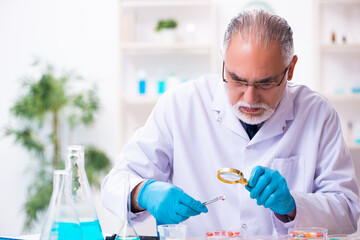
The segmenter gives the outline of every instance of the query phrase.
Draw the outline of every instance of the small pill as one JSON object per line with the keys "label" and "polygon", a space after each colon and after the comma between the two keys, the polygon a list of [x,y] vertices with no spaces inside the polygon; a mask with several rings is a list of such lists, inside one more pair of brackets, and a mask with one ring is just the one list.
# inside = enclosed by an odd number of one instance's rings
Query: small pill
{"label": "small pill", "polygon": [[318,232],[316,233],[316,237],[323,237],[323,234],[322,234]]}

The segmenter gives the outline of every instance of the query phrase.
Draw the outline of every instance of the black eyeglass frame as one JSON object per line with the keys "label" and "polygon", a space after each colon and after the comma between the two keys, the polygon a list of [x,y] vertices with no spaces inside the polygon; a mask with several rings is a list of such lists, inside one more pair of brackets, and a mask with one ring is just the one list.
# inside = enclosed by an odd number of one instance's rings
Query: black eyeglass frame
{"label": "black eyeglass frame", "polygon": [[[242,82],[236,81],[234,80],[235,82],[243,84],[242,86],[248,87],[249,86],[254,86],[255,88],[259,88],[263,90],[269,90],[273,88],[281,85],[286,74],[290,66],[290,63],[285,69],[282,77],[280,82],[278,83],[256,83],[250,84],[247,82],[246,81]],[[223,62],[222,75],[223,82],[228,83],[224,76],[225,68],[225,62]]]}

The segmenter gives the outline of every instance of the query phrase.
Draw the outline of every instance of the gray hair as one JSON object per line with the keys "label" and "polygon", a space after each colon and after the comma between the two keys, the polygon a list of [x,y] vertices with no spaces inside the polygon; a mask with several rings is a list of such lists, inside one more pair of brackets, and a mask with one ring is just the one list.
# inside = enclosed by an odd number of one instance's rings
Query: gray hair
{"label": "gray hair", "polygon": [[285,63],[287,66],[291,61],[294,54],[293,37],[293,33],[291,28],[285,19],[273,14],[271,14],[263,10],[255,10],[251,11],[246,11],[233,18],[230,22],[225,32],[222,51],[224,60],[225,61],[227,49],[233,36],[238,34],[240,41],[254,41],[257,43],[262,43],[265,47],[274,42],[278,42],[280,46]]}

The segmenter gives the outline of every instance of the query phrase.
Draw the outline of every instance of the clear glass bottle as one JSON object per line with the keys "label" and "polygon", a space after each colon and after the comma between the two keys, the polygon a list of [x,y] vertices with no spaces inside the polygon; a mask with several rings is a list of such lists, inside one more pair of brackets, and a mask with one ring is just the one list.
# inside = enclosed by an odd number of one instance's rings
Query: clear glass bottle
{"label": "clear glass bottle", "polygon": [[123,194],[120,195],[123,196],[123,200],[120,204],[121,208],[121,218],[120,216],[121,224],[120,231],[119,231],[115,240],[140,240],[140,239],[134,228],[131,223],[131,217],[130,213],[131,209],[131,203],[130,182],[130,177],[129,173],[125,172],[123,172],[120,176],[120,180],[123,184]]}
{"label": "clear glass bottle", "polygon": [[67,157],[66,165],[66,169],[71,172],[71,193],[73,197],[75,205],[75,208],[79,217],[80,224],[85,240],[102,240],[104,239],[93,201],[91,192],[89,184],[85,170],[85,166],[84,146],[78,145],[72,145],[67,147],[68,152]]}
{"label": "clear glass bottle", "polygon": [[53,174],[53,190],[47,214],[46,220],[43,226],[42,231],[40,236],[40,240],[84,240],[79,220],[77,215],[72,197],[70,191],[70,175],[69,171],[63,170],[55,170]]}

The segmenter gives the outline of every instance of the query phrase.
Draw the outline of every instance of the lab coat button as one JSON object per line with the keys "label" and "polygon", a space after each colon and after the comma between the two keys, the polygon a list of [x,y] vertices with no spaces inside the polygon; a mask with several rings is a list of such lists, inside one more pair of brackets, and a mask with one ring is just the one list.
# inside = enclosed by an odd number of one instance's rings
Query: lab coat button
{"label": "lab coat button", "polygon": [[245,229],[247,229],[247,225],[246,224],[242,224],[242,228]]}
{"label": "lab coat button", "polygon": [[250,149],[251,149],[251,146],[248,146],[245,148]]}
{"label": "lab coat button", "polygon": [[220,116],[217,120],[218,122],[222,122],[222,118]]}

